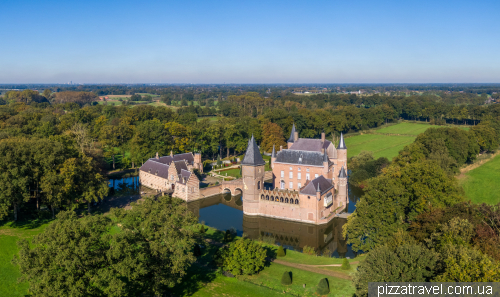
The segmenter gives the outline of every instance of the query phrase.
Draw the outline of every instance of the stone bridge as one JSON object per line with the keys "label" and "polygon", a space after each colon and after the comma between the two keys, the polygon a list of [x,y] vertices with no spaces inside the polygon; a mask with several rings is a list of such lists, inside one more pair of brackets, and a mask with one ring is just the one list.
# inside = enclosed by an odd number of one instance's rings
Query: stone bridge
{"label": "stone bridge", "polygon": [[223,181],[221,185],[221,187],[222,193],[226,193],[230,192],[232,197],[233,196],[240,195],[243,193],[243,182],[242,178],[230,181]]}

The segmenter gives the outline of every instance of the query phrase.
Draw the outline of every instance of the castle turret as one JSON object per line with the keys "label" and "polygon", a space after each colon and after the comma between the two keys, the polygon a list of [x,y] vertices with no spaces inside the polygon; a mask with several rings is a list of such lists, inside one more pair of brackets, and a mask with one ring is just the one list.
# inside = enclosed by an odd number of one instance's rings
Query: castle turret
{"label": "castle turret", "polygon": [[288,146],[288,150],[298,138],[298,132],[296,132],[296,129],[294,124],[293,124],[290,137],[287,142]]}
{"label": "castle turret", "polygon": [[252,135],[244,157],[241,163],[242,167],[243,187],[243,212],[246,214],[259,214],[259,194],[263,188],[264,182],[265,166],[265,162],[260,154],[259,149],[253,135]]}
{"label": "castle turret", "polygon": [[342,206],[340,205],[346,206],[348,202],[347,199],[347,190],[348,192],[347,185],[347,174],[345,168],[342,166],[338,176],[338,185],[337,189],[338,189],[337,199],[338,205],[336,206]]}
{"label": "castle turret", "polygon": [[339,144],[337,148],[337,152],[338,164],[347,168],[347,149],[345,145],[343,134],[341,133]]}
{"label": "castle turret", "polygon": [[203,164],[201,160],[201,154],[199,153],[194,153],[194,167],[199,170],[200,173],[203,173]]}

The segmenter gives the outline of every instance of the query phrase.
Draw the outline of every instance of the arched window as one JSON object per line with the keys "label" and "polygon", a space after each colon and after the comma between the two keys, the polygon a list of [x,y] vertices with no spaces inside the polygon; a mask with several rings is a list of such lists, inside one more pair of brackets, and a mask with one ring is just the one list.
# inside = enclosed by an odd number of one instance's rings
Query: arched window
{"label": "arched window", "polygon": [[280,197],[280,202],[283,202],[284,201],[283,197]]}
{"label": "arched window", "polygon": [[294,204],[294,201],[291,197],[290,202],[290,204]]}
{"label": "arched window", "polygon": [[285,198],[285,203],[288,203],[288,198]]}
{"label": "arched window", "polygon": [[263,200],[264,199],[264,195],[261,195],[261,199]]}
{"label": "arched window", "polygon": [[269,200],[269,195],[266,195],[266,200]]}
{"label": "arched window", "polygon": [[274,201],[274,196],[271,196],[271,201]]}
{"label": "arched window", "polygon": [[261,183],[259,180],[257,185],[259,190],[261,189]]}
{"label": "arched window", "polygon": [[297,199],[295,199],[295,204],[299,204],[299,200]]}

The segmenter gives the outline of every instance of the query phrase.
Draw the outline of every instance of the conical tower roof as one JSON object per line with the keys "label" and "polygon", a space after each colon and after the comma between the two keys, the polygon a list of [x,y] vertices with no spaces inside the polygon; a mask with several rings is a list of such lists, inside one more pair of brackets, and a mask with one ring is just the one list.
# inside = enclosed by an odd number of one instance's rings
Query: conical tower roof
{"label": "conical tower roof", "polygon": [[287,142],[292,143],[294,142],[294,137],[296,130],[294,123],[292,128],[290,137]]}
{"label": "conical tower roof", "polygon": [[337,148],[338,149],[347,149],[345,145],[343,134],[341,133],[339,144]]}
{"label": "conical tower roof", "polygon": [[340,172],[339,171],[339,176],[337,177],[342,178],[347,178],[347,175],[345,170],[343,166],[342,165]]}
{"label": "conical tower roof", "polygon": [[254,166],[265,165],[265,162],[262,157],[259,151],[259,149],[253,135],[249,142],[245,155],[242,162],[240,163],[243,165],[247,165]]}

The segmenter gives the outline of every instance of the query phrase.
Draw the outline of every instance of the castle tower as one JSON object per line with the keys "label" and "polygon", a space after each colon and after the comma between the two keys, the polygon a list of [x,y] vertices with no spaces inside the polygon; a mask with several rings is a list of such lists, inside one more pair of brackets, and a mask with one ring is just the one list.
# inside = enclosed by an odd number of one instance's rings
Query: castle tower
{"label": "castle tower", "polygon": [[293,125],[290,137],[287,142],[287,148],[289,149],[298,138],[298,132],[296,132],[296,129],[294,123]]}
{"label": "castle tower", "polygon": [[341,133],[339,144],[337,148],[337,155],[338,163],[339,165],[347,168],[347,149],[345,145],[343,134]]}
{"label": "castle tower", "polygon": [[264,184],[265,164],[266,164],[261,155],[258,147],[253,135],[247,148],[245,155],[241,163],[242,167],[243,189],[243,210],[244,214],[259,214],[259,194],[263,188]]}
{"label": "castle tower", "polygon": [[274,144],[273,147],[271,158],[271,169],[274,168],[274,163],[276,159],[276,155],[275,146]]}
{"label": "castle tower", "polygon": [[194,153],[194,167],[199,170],[200,173],[203,173],[203,164],[201,160],[201,154],[199,153]]}
{"label": "castle tower", "polygon": [[347,199],[347,190],[348,192],[347,185],[347,176],[345,168],[344,169],[343,165],[339,173],[338,180],[338,189],[337,200],[339,204],[336,206],[340,206],[340,202],[342,205],[346,206],[348,202]]}

